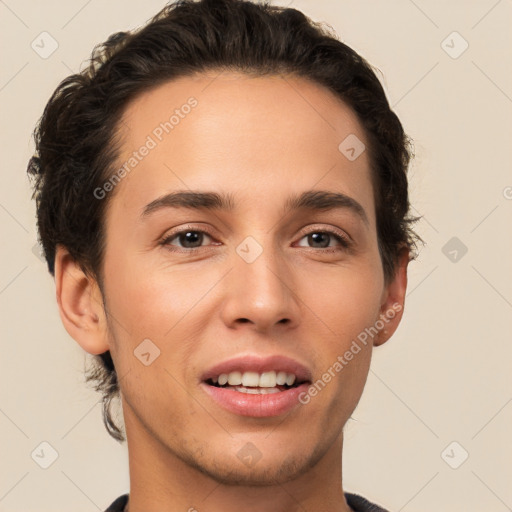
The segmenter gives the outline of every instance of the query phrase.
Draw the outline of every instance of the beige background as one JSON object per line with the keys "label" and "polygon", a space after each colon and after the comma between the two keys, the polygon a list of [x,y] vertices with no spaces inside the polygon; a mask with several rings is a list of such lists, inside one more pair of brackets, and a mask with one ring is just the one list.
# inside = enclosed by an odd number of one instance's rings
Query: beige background
{"label": "beige background", "polygon": [[[424,217],[417,229],[427,244],[411,267],[404,321],[391,342],[376,350],[365,393],[345,431],[344,476],[346,490],[358,492],[394,511],[500,512],[512,509],[512,387],[511,383],[512,267],[512,181],[510,145],[512,138],[512,0],[392,0],[282,0],[316,19],[329,22],[343,39],[382,71],[388,97],[416,145],[416,159],[409,174],[414,208]],[[101,511],[129,486],[126,448],[109,438],[102,424],[99,397],[83,384],[84,353],[62,327],[55,302],[53,281],[33,251],[36,238],[34,211],[25,170],[32,148],[31,131],[56,85],[87,58],[93,46],[113,32],[139,26],[163,6],[163,1],[81,0],[58,1],[2,0],[0,4],[2,63],[0,70],[0,100],[2,111],[2,185],[0,192],[1,261],[0,274],[1,339],[0,380],[0,512]],[[42,469],[30,455],[45,440],[60,454],[48,469]],[[44,60],[30,46],[44,30],[58,42],[57,50]],[[466,450],[469,456],[457,469],[450,468],[460,463]],[[444,246],[454,236],[458,247]],[[470,47],[455,59],[466,41]],[[461,243],[469,250],[462,256]]]}

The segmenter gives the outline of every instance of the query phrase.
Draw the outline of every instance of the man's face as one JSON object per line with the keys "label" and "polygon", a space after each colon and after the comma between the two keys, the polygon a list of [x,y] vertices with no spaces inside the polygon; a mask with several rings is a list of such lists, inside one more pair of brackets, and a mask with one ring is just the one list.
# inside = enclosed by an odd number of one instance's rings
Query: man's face
{"label": "man's face", "polygon": [[[338,459],[343,427],[361,396],[371,359],[371,339],[337,372],[332,369],[361,333],[378,321],[386,291],[378,248],[372,184],[367,151],[354,158],[362,145],[350,150],[356,140],[366,144],[365,133],[352,111],[323,87],[292,77],[251,78],[240,74],[224,73],[220,75],[199,75],[164,84],[140,96],[127,107],[120,130],[123,140],[118,166],[131,161],[107,208],[104,292],[109,316],[111,351],[119,377],[129,446],[177,458],[221,481],[261,484],[286,480],[301,474],[330,453]],[[214,193],[231,199],[231,208],[193,208],[152,202],[176,191]],[[311,207],[287,208],[287,199],[312,191],[342,194],[357,202],[362,210],[348,204],[325,210]],[[330,369],[332,378],[305,405],[297,401]],[[274,386],[274,374],[297,374],[293,386]],[[219,387],[220,373],[230,374],[233,387]],[[254,388],[270,384],[270,393]],[[349,136],[349,149],[338,146]]]}

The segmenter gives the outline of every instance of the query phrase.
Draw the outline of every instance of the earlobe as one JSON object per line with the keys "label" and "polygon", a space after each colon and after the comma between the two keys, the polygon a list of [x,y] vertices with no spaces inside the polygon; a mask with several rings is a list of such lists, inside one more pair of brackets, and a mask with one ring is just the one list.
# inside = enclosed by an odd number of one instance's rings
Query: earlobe
{"label": "earlobe", "polygon": [[75,341],[86,351],[91,354],[100,354],[109,350],[106,321],[101,292],[96,281],[84,273],[80,266],[71,256],[66,248],[60,245],[56,249],[55,266],[55,273],[56,295],[61,320],[66,330]]}
{"label": "earlobe", "polygon": [[405,298],[407,286],[407,269],[410,258],[410,252],[408,248],[404,247],[399,254],[395,275],[390,282],[385,288],[383,295],[380,312],[379,325],[379,333],[374,339],[374,346],[379,346],[386,342],[394,333],[398,327],[403,314]]}

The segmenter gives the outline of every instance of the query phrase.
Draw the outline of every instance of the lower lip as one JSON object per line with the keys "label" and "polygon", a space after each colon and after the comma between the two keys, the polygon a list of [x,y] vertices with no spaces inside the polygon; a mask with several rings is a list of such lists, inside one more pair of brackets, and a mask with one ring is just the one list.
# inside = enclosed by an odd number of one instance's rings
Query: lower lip
{"label": "lower lip", "polygon": [[281,415],[287,413],[295,406],[300,403],[298,398],[301,393],[307,390],[308,384],[304,383],[296,387],[276,393],[262,394],[250,394],[236,391],[229,388],[223,388],[212,386],[202,382],[201,385],[208,395],[223,408],[235,414],[243,416],[260,417],[272,417]]}

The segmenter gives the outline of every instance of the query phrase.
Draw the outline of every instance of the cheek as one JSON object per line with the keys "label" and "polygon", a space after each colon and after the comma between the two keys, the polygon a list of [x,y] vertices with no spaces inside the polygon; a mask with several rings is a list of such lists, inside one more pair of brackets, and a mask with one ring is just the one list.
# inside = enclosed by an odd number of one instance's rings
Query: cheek
{"label": "cheek", "polygon": [[119,379],[123,397],[132,413],[149,428],[159,423],[173,426],[168,435],[184,427],[186,419],[198,413],[196,404],[190,400],[183,388],[183,372],[186,367],[182,362],[187,359],[188,347],[187,340],[195,336],[191,330],[188,313],[211,286],[201,281],[197,275],[191,283],[187,278],[192,276],[179,277],[180,271],[172,273],[154,269],[150,275],[146,267],[137,267],[133,260],[129,264],[110,266],[106,291],[110,315],[111,348]]}
{"label": "cheek", "polygon": [[161,340],[167,337],[177,324],[181,322],[218,279],[213,271],[204,272],[188,269],[182,266],[160,268],[162,264],[148,265],[138,265],[137,259],[121,262],[111,269],[108,279],[108,287],[106,291],[113,314],[131,338],[150,337]]}
{"label": "cheek", "polygon": [[341,351],[344,346],[361,333],[364,329],[373,325],[379,317],[380,305],[384,277],[377,266],[348,266],[346,267],[332,268],[329,272],[321,271],[308,273],[308,280],[302,283],[302,293],[304,302],[309,306],[312,313],[311,319],[316,318],[319,326],[331,334],[327,338],[335,340],[334,348]]}
{"label": "cheek", "polygon": [[310,332],[314,332],[312,326],[317,325],[322,332],[317,341],[322,348],[322,355],[318,363],[316,379],[316,389],[312,391],[314,395],[319,397],[316,407],[327,407],[328,416],[334,415],[345,421],[354,409],[361,396],[367,377],[371,358],[374,327],[379,315],[383,281],[383,276],[378,265],[369,266],[337,268],[327,273],[318,273],[312,276],[303,292],[306,302],[315,314],[311,315]]}
{"label": "cheek", "polygon": [[[212,319],[211,312],[215,309],[213,287],[222,278],[222,273],[211,269],[200,271],[194,266],[179,265],[172,267],[157,263],[149,265],[135,259],[110,266],[106,291],[109,305],[111,332],[111,351],[120,376],[130,374],[131,390],[123,390],[135,396],[141,395],[143,388],[157,390],[152,397],[137,397],[144,403],[158,399],[159,391],[166,393],[174,388],[180,390],[191,368],[191,357],[199,349],[198,340],[204,339],[204,328]],[[142,355],[149,352],[144,358],[155,361],[146,367]]]}

